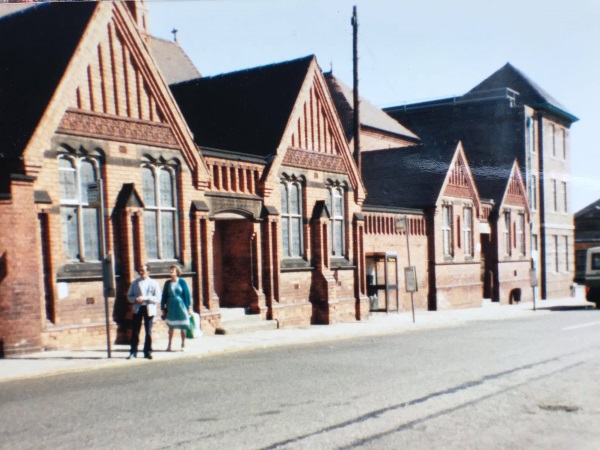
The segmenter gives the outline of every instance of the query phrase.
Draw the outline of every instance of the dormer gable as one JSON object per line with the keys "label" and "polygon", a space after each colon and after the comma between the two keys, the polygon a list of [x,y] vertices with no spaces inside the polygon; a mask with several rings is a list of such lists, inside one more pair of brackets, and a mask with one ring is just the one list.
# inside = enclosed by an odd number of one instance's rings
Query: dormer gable
{"label": "dormer gable", "polygon": [[278,149],[278,154],[283,154],[280,164],[296,167],[301,167],[337,173],[343,173],[348,175],[353,189],[356,194],[356,199],[360,204],[364,199],[365,193],[358,169],[347,143],[341,123],[334,105],[323,74],[317,63],[315,58],[313,58],[289,119]]}
{"label": "dormer gable", "polygon": [[42,118],[43,127],[38,127],[24,155],[32,161],[38,157],[33,151],[47,136],[47,130],[56,130],[61,133],[87,137],[96,137],[118,141],[160,146],[180,150],[183,158],[194,175],[196,186],[201,189],[207,187],[209,176],[206,166],[196,148],[189,130],[162,76],[153,60],[142,34],[144,30],[138,30],[135,20],[129,7],[121,2],[98,2],[96,9]]}
{"label": "dormer gable", "polygon": [[502,206],[509,206],[524,207],[529,214],[529,208],[526,191],[521,172],[517,162],[515,159],[502,201]]}
{"label": "dormer gable", "polygon": [[480,200],[478,192],[461,142],[459,142],[449,167],[440,197],[450,197],[470,199],[475,203],[478,211],[480,210]]}

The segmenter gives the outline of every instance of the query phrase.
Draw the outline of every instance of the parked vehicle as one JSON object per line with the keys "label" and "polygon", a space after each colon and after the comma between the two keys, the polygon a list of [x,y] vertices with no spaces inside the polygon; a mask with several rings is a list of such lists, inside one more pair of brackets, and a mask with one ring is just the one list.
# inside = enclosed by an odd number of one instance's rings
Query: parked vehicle
{"label": "parked vehicle", "polygon": [[585,264],[585,269],[584,282],[586,291],[586,298],[588,301],[596,303],[597,307],[600,307],[600,247],[595,247],[587,249]]}

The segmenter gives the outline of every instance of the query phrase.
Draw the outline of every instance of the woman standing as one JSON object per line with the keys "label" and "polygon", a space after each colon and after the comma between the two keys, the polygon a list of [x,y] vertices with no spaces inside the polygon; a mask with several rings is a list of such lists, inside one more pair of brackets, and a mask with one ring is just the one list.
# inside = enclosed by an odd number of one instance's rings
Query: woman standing
{"label": "woman standing", "polygon": [[166,317],[166,323],[168,327],[168,344],[167,351],[172,351],[172,340],[175,329],[179,329],[181,336],[181,350],[185,351],[185,343],[186,331],[189,327],[189,321],[192,310],[189,288],[185,280],[181,278],[181,269],[175,265],[171,265],[169,272],[171,279],[166,282],[163,289],[161,304],[161,308]]}

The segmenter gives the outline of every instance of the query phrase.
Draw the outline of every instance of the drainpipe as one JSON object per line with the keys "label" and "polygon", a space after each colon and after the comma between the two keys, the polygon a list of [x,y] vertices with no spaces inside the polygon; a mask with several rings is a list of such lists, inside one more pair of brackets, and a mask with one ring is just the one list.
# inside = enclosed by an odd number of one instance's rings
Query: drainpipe
{"label": "drainpipe", "polygon": [[540,197],[539,212],[539,220],[540,226],[539,230],[540,254],[540,276],[541,298],[544,301],[547,297],[547,282],[546,263],[547,259],[546,254],[546,233],[545,224],[546,220],[545,213],[545,191],[544,187],[545,183],[544,158],[544,142],[543,115],[539,112],[537,113],[538,129],[538,166],[539,170],[538,185],[538,192]]}

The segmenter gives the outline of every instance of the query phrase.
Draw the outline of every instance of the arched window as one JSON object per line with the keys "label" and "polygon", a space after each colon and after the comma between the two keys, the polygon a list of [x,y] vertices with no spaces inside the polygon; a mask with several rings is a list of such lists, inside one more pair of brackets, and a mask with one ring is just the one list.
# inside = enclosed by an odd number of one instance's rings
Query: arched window
{"label": "arched window", "polygon": [[302,186],[298,181],[282,180],[281,187],[282,211],[282,229],[283,251],[284,257],[303,257],[303,251],[302,202]]}
{"label": "arched window", "polygon": [[63,246],[68,260],[84,262],[100,260],[100,246],[101,242],[99,220],[99,203],[90,204],[89,193],[90,189],[98,189],[96,182],[98,180],[99,164],[97,160],[85,157],[78,157],[62,155],[58,158],[61,203],[62,237]]}
{"label": "arched window", "polygon": [[330,186],[328,189],[326,204],[330,214],[331,225],[330,228],[331,255],[340,257],[345,255],[345,193],[343,188],[339,186]]}
{"label": "arched window", "polygon": [[176,192],[175,170],[172,166],[146,164],[142,166],[143,198],[145,207],[144,216],[145,238],[147,254],[150,260],[173,260],[177,258],[177,240]]}

